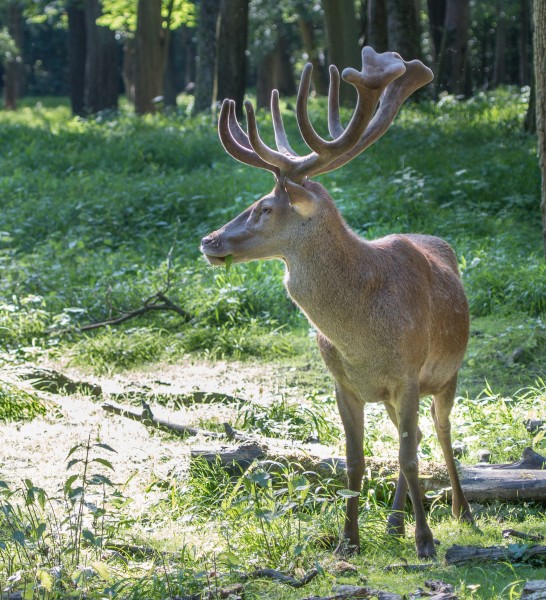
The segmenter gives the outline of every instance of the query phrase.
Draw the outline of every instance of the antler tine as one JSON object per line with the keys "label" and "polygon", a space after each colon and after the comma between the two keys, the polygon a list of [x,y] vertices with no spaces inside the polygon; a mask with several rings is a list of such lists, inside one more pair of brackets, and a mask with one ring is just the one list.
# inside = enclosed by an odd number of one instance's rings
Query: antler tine
{"label": "antler tine", "polygon": [[229,129],[233,138],[240,144],[249,150],[253,151],[251,144],[245,131],[241,127],[237,119],[236,114],[236,104],[234,100],[229,100],[229,116],[228,123]]}
{"label": "antler tine", "polygon": [[274,89],[271,95],[271,111],[276,144],[279,151],[294,157],[298,156],[294,150],[291,147],[288,141],[279,106],[279,94],[278,90]]}
{"label": "antler tine", "polygon": [[227,99],[222,102],[218,125],[218,130],[220,139],[226,151],[236,159],[243,163],[260,168],[271,171],[279,176],[279,169],[261,159],[255,151],[247,147],[238,141],[230,128],[230,112],[234,110],[234,102]]}
{"label": "antler tine", "polygon": [[259,135],[254,110],[250,101],[246,100],[244,103],[246,113],[248,136],[251,145],[255,153],[264,161],[269,164],[274,166],[283,173],[290,172],[294,167],[293,156],[292,159],[285,155],[268,147],[263,141]]}
{"label": "antler tine", "polygon": [[312,68],[310,64],[306,65],[303,72],[297,99],[297,107],[298,121],[302,135],[306,143],[319,157],[318,163],[326,164],[333,161],[336,157],[347,152],[358,143],[372,117],[383,89],[393,80],[405,72],[405,65],[398,55],[391,53],[378,54],[369,47],[365,47],[362,51],[362,72],[348,67],[343,72],[343,79],[355,87],[358,95],[357,104],[347,128],[343,130],[342,134],[331,141],[327,141],[319,137],[311,125],[307,111],[307,102],[311,72]]}
{"label": "antler tine", "polygon": [[340,77],[338,69],[335,65],[330,65],[329,71],[330,77],[330,83],[328,93],[328,126],[329,132],[332,138],[335,139],[341,136],[344,131],[340,120],[339,109],[339,95]]}
{"label": "antler tine", "polygon": [[328,172],[341,167],[374,143],[387,131],[403,103],[414,92],[433,80],[433,72],[419,60],[414,60],[409,62],[404,62],[406,69],[405,73],[394,81],[385,89],[377,111],[361,139],[351,150],[324,167],[317,166],[309,171],[308,176]]}

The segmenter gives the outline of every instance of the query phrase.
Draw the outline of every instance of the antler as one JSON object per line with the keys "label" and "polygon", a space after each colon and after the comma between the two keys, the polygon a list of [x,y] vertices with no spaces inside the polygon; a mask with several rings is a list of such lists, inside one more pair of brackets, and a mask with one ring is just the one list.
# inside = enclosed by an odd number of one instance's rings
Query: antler
{"label": "antler", "polygon": [[[312,64],[306,64],[302,73],[296,106],[297,119],[302,137],[311,150],[309,154],[302,156],[297,155],[288,142],[279,106],[279,96],[277,90],[272,91],[271,108],[277,151],[264,144],[259,134],[253,108],[249,101],[245,101],[248,134],[242,130],[235,117],[235,102],[224,99],[219,119],[219,135],[226,150],[236,159],[247,164],[272,171],[277,178],[286,176],[297,182],[308,176],[330,171],[343,165],[381,137],[388,128],[405,99],[415,90],[432,80],[432,72],[419,61],[405,63],[398,54],[390,52],[378,54],[369,46],[362,49],[362,71],[348,68],[343,71],[342,78],[355,87],[358,96],[356,108],[347,127],[343,128],[339,116],[339,72],[335,66],[330,66],[330,81],[328,105],[328,127],[332,140],[325,140],[317,134],[309,118],[307,107],[312,69]],[[374,116],[378,103],[379,107]]]}

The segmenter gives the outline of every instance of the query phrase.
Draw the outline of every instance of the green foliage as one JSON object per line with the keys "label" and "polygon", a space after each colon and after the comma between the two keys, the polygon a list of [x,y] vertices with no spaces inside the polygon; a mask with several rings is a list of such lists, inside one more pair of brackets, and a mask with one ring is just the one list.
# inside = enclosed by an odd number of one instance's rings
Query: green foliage
{"label": "green foliage", "polygon": [[9,63],[17,62],[20,58],[20,51],[17,46],[17,45],[5,27],[0,30],[0,64],[5,66]]}
{"label": "green foliage", "polygon": [[0,422],[11,421],[29,421],[38,416],[45,415],[48,407],[47,402],[23,390],[8,382],[0,380]]}
{"label": "green foliage", "polygon": [[[98,24],[108,27],[113,30],[131,34],[135,33],[137,21],[137,4],[136,0],[102,0],[102,14],[97,21]],[[170,8],[171,1],[162,1],[162,7],[163,27],[174,30],[184,25],[191,27],[195,25],[195,5],[192,1],[186,0],[174,0]]]}

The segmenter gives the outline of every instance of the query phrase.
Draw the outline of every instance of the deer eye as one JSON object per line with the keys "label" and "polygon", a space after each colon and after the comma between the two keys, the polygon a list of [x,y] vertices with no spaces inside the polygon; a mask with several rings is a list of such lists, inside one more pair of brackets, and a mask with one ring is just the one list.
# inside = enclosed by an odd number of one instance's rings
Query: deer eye
{"label": "deer eye", "polygon": [[261,212],[263,214],[268,214],[272,212],[272,208],[269,206],[263,206]]}

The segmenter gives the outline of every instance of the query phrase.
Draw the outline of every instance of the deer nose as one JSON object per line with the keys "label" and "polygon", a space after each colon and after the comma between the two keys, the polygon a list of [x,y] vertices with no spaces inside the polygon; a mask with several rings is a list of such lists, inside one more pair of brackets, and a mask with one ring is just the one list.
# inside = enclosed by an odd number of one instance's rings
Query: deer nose
{"label": "deer nose", "polygon": [[216,240],[217,242],[217,236],[213,235],[209,235],[202,238],[201,242],[201,246],[204,247],[213,244]]}

